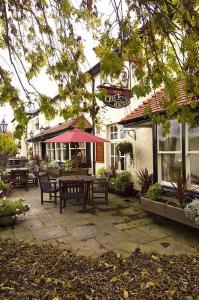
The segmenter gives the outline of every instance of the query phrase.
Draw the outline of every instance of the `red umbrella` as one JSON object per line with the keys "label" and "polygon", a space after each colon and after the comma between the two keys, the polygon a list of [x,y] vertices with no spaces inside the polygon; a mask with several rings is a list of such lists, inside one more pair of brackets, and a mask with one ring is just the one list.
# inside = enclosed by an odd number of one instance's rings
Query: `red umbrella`
{"label": "red umbrella", "polygon": [[100,143],[109,142],[108,140],[101,138],[90,133],[88,133],[77,128],[74,129],[69,131],[64,132],[64,133],[52,138],[46,140],[45,142],[48,143],[79,143],[86,143],[84,142],[93,143]]}
{"label": "red umbrella", "polygon": [[[64,132],[64,133],[52,138],[46,140],[45,142],[48,143],[83,143],[87,142],[88,143],[102,143],[109,142],[108,140],[101,138],[90,133],[88,133],[77,128],[74,129],[69,131]],[[78,165],[78,158],[77,145],[76,147],[76,171],[77,173]]]}

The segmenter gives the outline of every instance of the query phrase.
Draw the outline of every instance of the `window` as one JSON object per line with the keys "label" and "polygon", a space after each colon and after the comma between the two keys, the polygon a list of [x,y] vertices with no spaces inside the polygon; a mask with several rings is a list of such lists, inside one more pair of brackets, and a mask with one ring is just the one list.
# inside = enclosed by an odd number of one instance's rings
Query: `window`
{"label": "window", "polygon": [[56,159],[60,161],[61,161],[61,156],[60,143],[56,143]]}
{"label": "window", "polygon": [[61,143],[61,160],[64,161],[68,159],[69,159],[69,144],[67,143]]}
{"label": "window", "polygon": [[181,124],[178,123],[177,120],[171,120],[170,123],[170,134],[165,137],[163,133],[163,130],[162,125],[158,125],[158,168],[159,166],[158,174],[159,182],[163,182],[161,183],[168,182],[175,182],[177,177],[182,174],[182,142],[181,144],[182,137],[182,133]]}
{"label": "window", "polygon": [[55,152],[55,143],[51,143],[51,160],[55,160],[56,159]]}
{"label": "window", "polygon": [[47,151],[47,156],[49,159],[50,161],[51,159],[51,152],[50,145],[52,144],[48,143],[46,145],[47,149],[46,147]]}
{"label": "window", "polygon": [[191,128],[187,126],[187,149],[186,154],[187,165],[186,163],[187,171],[187,175],[191,176],[190,177],[190,181],[192,185],[199,185],[199,169],[198,165],[199,159],[199,126],[195,127],[196,128]]}
{"label": "window", "polygon": [[124,135],[123,126],[118,125],[114,125],[110,127],[110,133],[111,147],[110,151],[111,163],[111,167],[113,167],[120,170],[126,170],[126,155],[122,154],[118,157],[117,150],[117,144],[123,140],[124,139]]}
{"label": "window", "polygon": [[86,162],[86,143],[70,143],[69,146],[69,159],[75,159],[77,154],[81,154],[82,159],[81,161],[84,165]]}
{"label": "window", "polygon": [[117,126],[111,126],[110,129],[110,139],[113,140],[118,139],[118,130]]}

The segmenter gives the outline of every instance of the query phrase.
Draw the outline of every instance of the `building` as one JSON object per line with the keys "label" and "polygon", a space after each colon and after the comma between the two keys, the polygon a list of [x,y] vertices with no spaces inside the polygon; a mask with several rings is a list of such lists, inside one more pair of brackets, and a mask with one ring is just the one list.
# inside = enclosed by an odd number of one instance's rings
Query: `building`
{"label": "building", "polygon": [[[170,135],[165,138],[162,131],[162,127],[154,124],[148,119],[144,118],[144,109],[149,105],[154,113],[165,113],[160,106],[159,102],[164,95],[164,90],[160,90],[156,93],[138,101],[132,97],[130,104],[122,108],[113,108],[106,106],[103,102],[99,102],[100,109],[99,116],[102,123],[96,129],[96,135],[110,140],[110,143],[96,145],[96,154],[93,160],[93,145],[83,143],[77,147],[84,152],[85,161],[85,166],[92,168],[94,163],[97,168],[104,167],[108,170],[111,166],[116,167],[118,171],[123,171],[127,170],[131,172],[135,188],[138,189],[136,174],[139,169],[147,168],[149,172],[154,174],[154,180],[159,182],[163,185],[170,186],[176,174],[180,174],[185,178],[190,174],[191,188],[193,189],[199,185],[199,167],[196,165],[199,157],[199,127],[191,128],[186,124],[181,125],[174,119],[170,121],[171,125]],[[33,155],[37,155],[43,160],[47,155],[50,160],[57,160],[62,161],[72,158],[75,150],[74,145],[70,144],[45,144],[45,140],[77,126],[83,122],[87,131],[92,133],[92,122],[88,115],[82,115],[79,119],[75,118],[65,121],[62,117],[58,116],[52,121],[47,121],[42,113],[38,111],[31,116],[27,131],[28,136],[27,141],[23,139],[22,144],[21,154],[27,157],[27,153],[32,147]],[[116,151],[117,143],[127,140],[133,144],[134,154],[134,160],[132,165],[128,156],[121,156],[118,158]],[[99,63],[88,71],[92,76],[92,81],[87,84],[87,88],[91,91],[102,84]],[[183,82],[179,82],[179,104],[186,105],[186,100],[185,93],[183,87]],[[54,105],[58,105],[59,97],[55,97]],[[131,73],[130,81],[134,80]],[[30,132],[35,133],[30,138]]]}
{"label": "building", "polygon": [[[144,111],[146,107],[150,107],[153,113],[164,114],[164,110],[160,107],[160,102],[163,97],[166,97],[163,89],[161,89],[152,96],[147,99],[120,122],[122,124],[127,128],[141,128],[148,131],[146,134],[148,139],[152,140],[152,147],[147,149],[152,160],[154,181],[159,182],[162,186],[171,187],[173,182],[175,182],[178,174],[185,180],[189,176],[189,190],[199,194],[199,168],[198,164],[199,154],[199,126],[192,128],[187,124],[178,123],[177,119],[174,118],[170,120],[170,134],[165,137],[163,134],[163,130],[162,125],[153,124],[150,120],[144,117]],[[178,85],[179,97],[178,104],[183,105],[188,105],[184,88],[184,82],[179,80]],[[198,115],[198,107],[192,112]],[[140,136],[140,142],[145,143]],[[141,159],[145,160],[144,155]],[[139,156],[139,150],[137,154]]]}

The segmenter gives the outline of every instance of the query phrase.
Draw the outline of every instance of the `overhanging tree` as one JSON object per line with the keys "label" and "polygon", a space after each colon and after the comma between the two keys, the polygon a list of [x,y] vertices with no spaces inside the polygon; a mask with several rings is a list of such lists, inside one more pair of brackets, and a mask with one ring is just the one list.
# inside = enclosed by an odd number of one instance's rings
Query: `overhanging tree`
{"label": "overhanging tree", "polygon": [[[0,4],[1,20],[0,26],[1,34],[0,47],[8,52],[10,62],[24,92],[25,97],[21,99],[19,92],[12,82],[12,76],[2,64],[0,68],[0,103],[8,102],[14,110],[17,123],[17,137],[21,136],[28,122],[26,111],[26,107],[37,99],[40,109],[49,119],[55,117],[58,108],[53,106],[49,97],[42,95],[32,83],[32,79],[38,76],[43,69],[48,74],[50,78],[56,81],[59,87],[59,94],[62,101],[69,99],[71,104],[66,103],[65,107],[58,112],[66,118],[77,116],[82,110],[90,113],[94,120],[99,109],[95,100],[100,94],[87,91],[85,84],[92,78],[85,72],[82,67],[86,59],[86,54],[84,50],[84,41],[80,34],[78,26],[92,32],[94,38],[98,40],[98,44],[94,51],[101,62],[103,76],[118,76],[125,61],[130,61],[133,65],[134,74],[137,80],[132,89],[135,96],[142,97],[163,85],[171,101],[161,101],[166,111],[166,116],[151,116],[154,122],[162,122],[167,130],[169,129],[167,120],[175,114],[179,121],[195,124],[194,116],[190,110],[197,105],[199,81],[198,77],[199,73],[198,41],[199,23],[198,0],[159,0],[153,1],[137,0],[131,1],[111,0],[110,16],[101,19],[101,13],[98,9],[96,1],[89,0],[80,2],[65,0],[2,0]],[[185,85],[185,90],[191,106],[182,108],[177,105],[178,93],[176,81],[183,78]],[[22,70],[25,76],[21,76]]]}

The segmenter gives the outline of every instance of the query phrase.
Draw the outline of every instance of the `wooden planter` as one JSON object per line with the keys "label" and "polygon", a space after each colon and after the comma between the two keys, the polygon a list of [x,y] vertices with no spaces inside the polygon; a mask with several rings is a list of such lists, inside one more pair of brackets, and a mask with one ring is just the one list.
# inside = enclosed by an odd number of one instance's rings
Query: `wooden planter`
{"label": "wooden planter", "polygon": [[16,222],[16,216],[14,215],[0,215],[0,227],[10,226],[15,224]]}
{"label": "wooden planter", "polygon": [[156,214],[170,219],[186,225],[190,226],[194,228],[199,229],[199,225],[195,223],[191,220],[186,217],[184,209],[173,206],[156,201],[150,200],[146,198],[142,197],[140,199],[142,209],[148,212]]}

